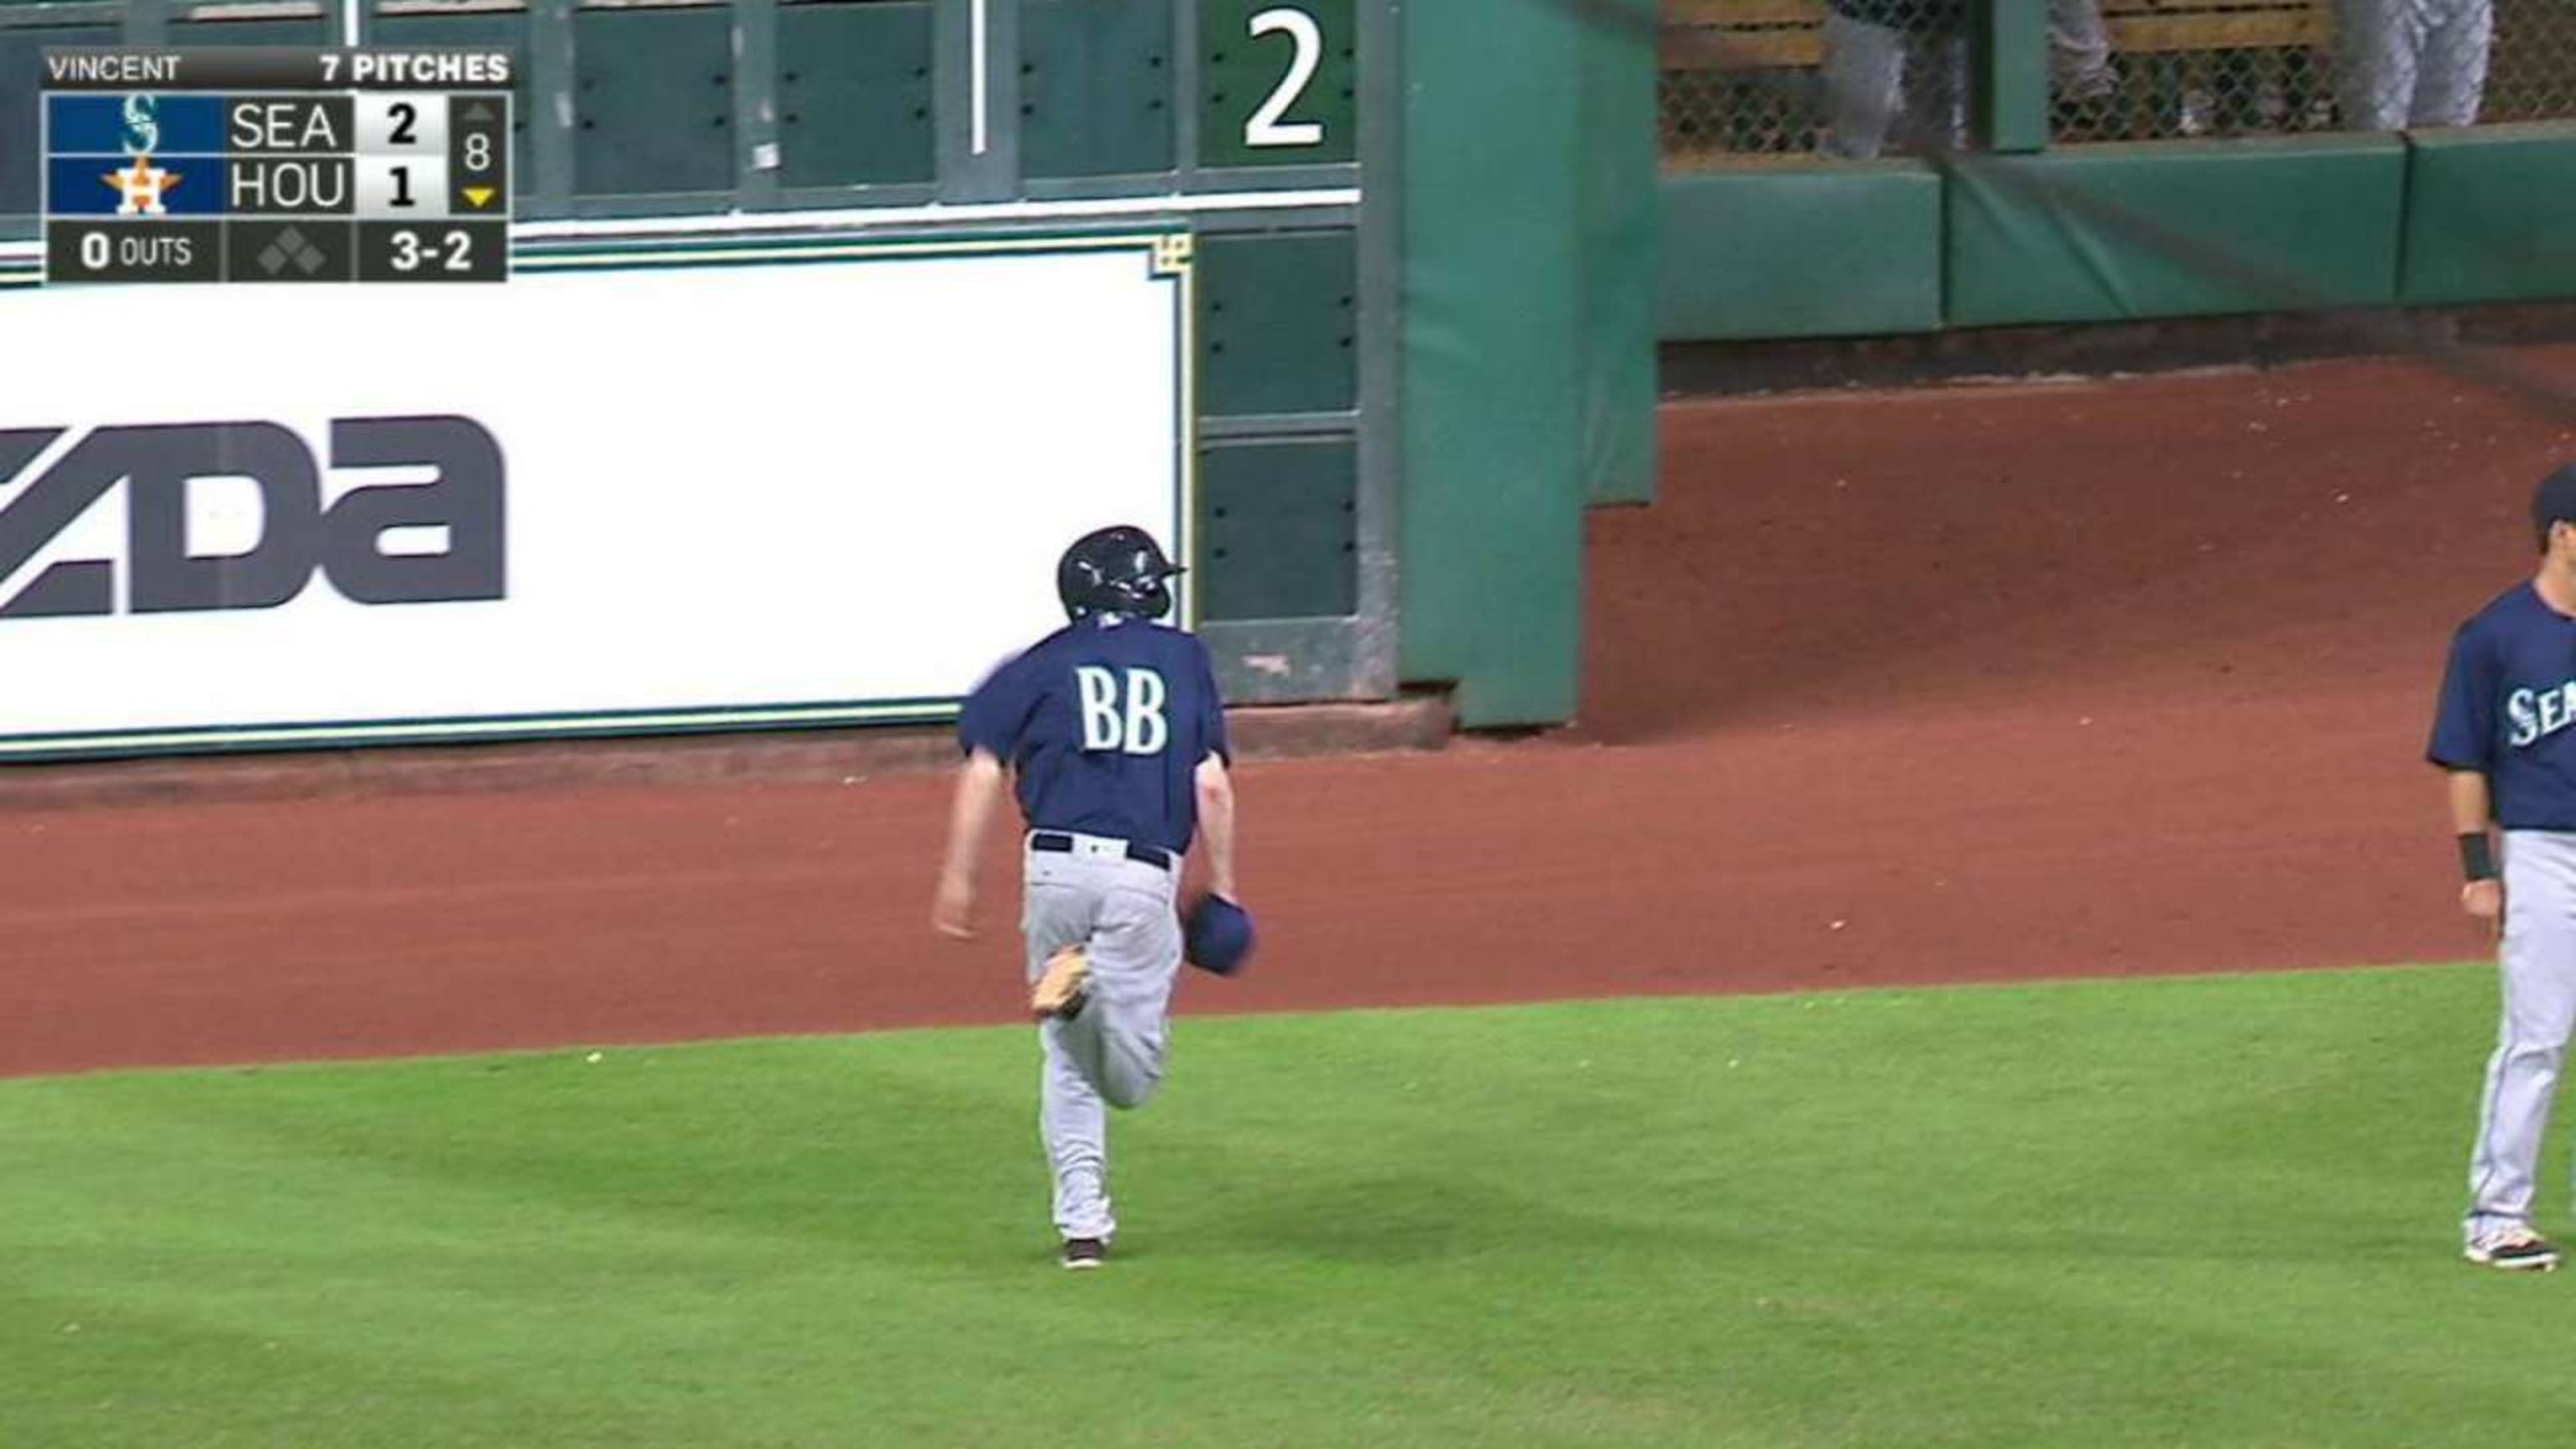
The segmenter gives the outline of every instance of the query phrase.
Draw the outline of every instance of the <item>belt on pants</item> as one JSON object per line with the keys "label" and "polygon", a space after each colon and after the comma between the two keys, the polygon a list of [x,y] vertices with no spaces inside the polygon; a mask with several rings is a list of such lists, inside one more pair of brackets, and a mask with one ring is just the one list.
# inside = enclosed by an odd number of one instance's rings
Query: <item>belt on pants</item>
{"label": "belt on pants", "polygon": [[1094,855],[1122,855],[1126,859],[1169,871],[1174,867],[1171,853],[1158,847],[1117,839],[1054,831],[1037,831],[1028,836],[1028,849],[1037,852]]}

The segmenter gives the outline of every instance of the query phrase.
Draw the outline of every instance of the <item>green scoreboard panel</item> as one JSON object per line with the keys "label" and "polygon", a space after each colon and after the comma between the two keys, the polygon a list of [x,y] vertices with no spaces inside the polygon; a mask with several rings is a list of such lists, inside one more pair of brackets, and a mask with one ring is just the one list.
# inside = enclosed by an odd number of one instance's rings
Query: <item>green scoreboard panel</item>
{"label": "green scoreboard panel", "polygon": [[1202,75],[1201,166],[1216,167],[1349,163],[1357,159],[1356,26],[1352,0],[1300,0],[1292,5],[1266,0],[1207,0],[1202,9],[1209,47]]}

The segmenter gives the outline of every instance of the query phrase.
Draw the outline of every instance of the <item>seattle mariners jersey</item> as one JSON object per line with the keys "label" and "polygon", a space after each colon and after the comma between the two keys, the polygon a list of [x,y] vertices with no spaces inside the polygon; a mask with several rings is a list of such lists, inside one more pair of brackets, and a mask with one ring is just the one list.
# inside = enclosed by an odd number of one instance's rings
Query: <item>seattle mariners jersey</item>
{"label": "seattle mariners jersey", "polygon": [[1170,627],[1113,616],[1095,616],[1074,622],[1005,664],[975,690],[964,706],[957,735],[965,751],[985,750],[1015,768],[1021,809],[1031,828],[1113,837],[1185,854],[1196,832],[1195,769],[1209,755],[1231,762],[1225,723],[1207,651],[1196,637]]}
{"label": "seattle mariners jersey", "polygon": [[2498,597],[2457,630],[2454,640],[2427,757],[2436,765],[2487,774],[2496,821],[2508,830],[2576,831],[2576,619],[2557,613],[2526,582]]}

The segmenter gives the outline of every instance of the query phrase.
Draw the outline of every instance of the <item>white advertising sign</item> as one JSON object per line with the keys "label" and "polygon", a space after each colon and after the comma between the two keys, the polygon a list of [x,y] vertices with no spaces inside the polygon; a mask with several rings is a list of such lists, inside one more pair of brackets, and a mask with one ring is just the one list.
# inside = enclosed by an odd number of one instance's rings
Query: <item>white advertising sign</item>
{"label": "white advertising sign", "polygon": [[1065,544],[1095,526],[1134,522],[1189,560],[1188,237],[1145,235],[932,243],[711,244],[523,257],[507,285],[145,286],[0,290],[0,757],[944,717],[989,667],[1061,621],[1052,574]]}

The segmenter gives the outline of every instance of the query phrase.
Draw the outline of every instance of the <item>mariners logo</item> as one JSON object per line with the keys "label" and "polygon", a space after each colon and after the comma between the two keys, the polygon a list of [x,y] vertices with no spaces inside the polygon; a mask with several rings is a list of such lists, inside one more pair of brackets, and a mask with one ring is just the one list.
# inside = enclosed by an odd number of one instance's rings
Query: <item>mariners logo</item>
{"label": "mariners logo", "polygon": [[160,148],[161,133],[157,118],[158,102],[155,96],[137,94],[126,97],[122,107],[123,136],[122,145],[126,155],[145,158]]}

